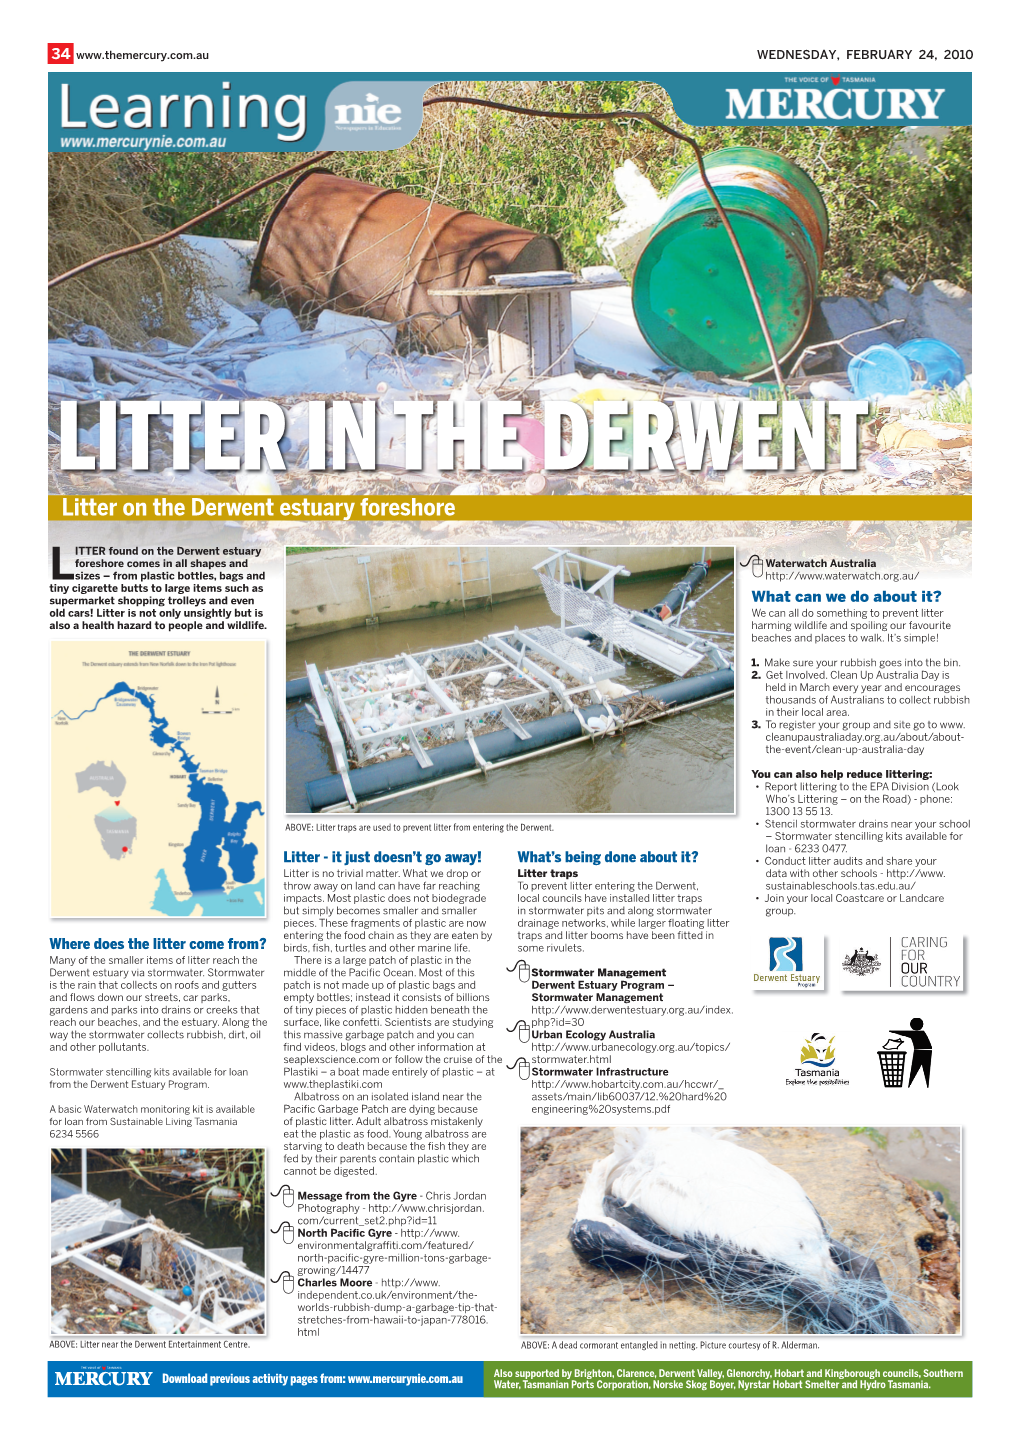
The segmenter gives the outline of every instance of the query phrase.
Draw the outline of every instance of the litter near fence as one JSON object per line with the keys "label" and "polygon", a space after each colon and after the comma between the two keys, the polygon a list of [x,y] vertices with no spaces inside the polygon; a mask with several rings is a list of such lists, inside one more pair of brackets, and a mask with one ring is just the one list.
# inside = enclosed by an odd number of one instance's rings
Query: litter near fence
{"label": "litter near fence", "polygon": [[[51,1176],[51,1332],[72,1336],[88,1333],[230,1335],[265,1332],[266,1298],[265,1280],[245,1267],[242,1248],[207,1249],[153,1217],[144,1218],[90,1191],[84,1154],[81,1187]],[[212,1171],[185,1163],[179,1178],[215,1177]]]}
{"label": "litter near fence", "polygon": [[[207,300],[189,343],[160,338],[126,347],[95,324],[63,324],[49,345],[49,401],[78,400],[80,454],[95,453],[99,402],[130,399],[275,400],[287,411],[286,473],[173,468],[169,422],[157,419],[148,471],[132,470],[126,421],[114,471],[64,471],[54,442],[50,489],[60,494],[103,489],[141,493],[351,493],[371,482],[397,492],[497,492],[807,493],[894,492],[961,493],[970,485],[970,295],[933,280],[914,295],[893,278],[878,302],[818,295],[829,227],[824,191],[795,163],[765,148],[727,147],[703,154],[695,145],[696,161],[660,196],[630,160],[614,172],[623,206],[600,241],[607,264],[565,271],[558,238],[395,190],[368,185],[306,162],[266,218],[258,242],[195,236],[180,241],[207,276]],[[578,399],[609,384],[628,398],[689,399],[701,406],[739,398],[870,399],[873,411],[862,430],[858,470],[844,472],[833,457],[822,470],[745,471],[737,441],[727,471],[687,458],[674,440],[671,469],[615,470],[595,467],[591,451],[575,469],[546,474],[539,454],[543,403],[551,397]],[[427,424],[422,467],[408,466],[405,423],[391,412],[395,400],[453,397],[524,401],[516,454],[529,456],[520,471],[440,469]],[[310,470],[300,442],[302,404],[321,397],[350,400],[360,423],[366,399],[378,404],[383,437],[374,474]],[[911,445],[920,464],[908,474],[868,462],[884,423],[917,416],[948,396],[968,422],[955,424],[958,444],[931,466],[927,444]],[[634,113],[687,143],[695,142],[646,113]],[[486,103],[470,97],[444,96],[434,103]],[[555,114],[563,121],[613,117]]]}

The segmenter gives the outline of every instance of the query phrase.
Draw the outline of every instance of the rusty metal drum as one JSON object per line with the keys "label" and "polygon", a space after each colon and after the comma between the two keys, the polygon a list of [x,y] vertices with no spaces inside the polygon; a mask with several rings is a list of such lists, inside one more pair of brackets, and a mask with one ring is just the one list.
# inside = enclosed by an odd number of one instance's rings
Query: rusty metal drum
{"label": "rusty metal drum", "polygon": [[[638,260],[633,279],[633,310],[645,340],[663,359],[686,370],[754,378],[770,371],[768,350],[738,261],[696,165],[681,174]],[[779,359],[793,357],[808,330],[828,235],[828,216],[822,195],[804,170],[778,154],[751,147],[729,147],[704,156],[708,177],[731,221],[759,295]]]}
{"label": "rusty metal drum", "polygon": [[313,313],[326,308],[393,322],[411,322],[416,340],[436,349],[461,347],[470,334],[482,338],[486,333],[486,308],[482,300],[434,294],[437,289],[461,289],[485,285],[493,274],[556,270],[563,264],[558,243],[549,237],[393,190],[383,189],[339,176],[325,169],[313,169],[299,178],[278,203],[263,229],[253,266],[251,289],[279,293],[295,313]]}

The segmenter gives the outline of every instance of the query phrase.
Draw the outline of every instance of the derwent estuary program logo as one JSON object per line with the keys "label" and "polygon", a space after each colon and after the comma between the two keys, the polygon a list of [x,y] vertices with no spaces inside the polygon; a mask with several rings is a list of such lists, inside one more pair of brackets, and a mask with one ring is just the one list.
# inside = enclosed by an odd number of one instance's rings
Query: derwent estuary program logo
{"label": "derwent estuary program logo", "polygon": [[769,941],[769,972],[803,972],[803,946],[801,937],[771,937]]}

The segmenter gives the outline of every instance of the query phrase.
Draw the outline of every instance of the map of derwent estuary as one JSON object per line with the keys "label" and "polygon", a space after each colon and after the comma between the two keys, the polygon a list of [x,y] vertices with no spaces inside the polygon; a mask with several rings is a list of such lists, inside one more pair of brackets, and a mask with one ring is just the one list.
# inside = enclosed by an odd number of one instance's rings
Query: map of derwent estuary
{"label": "map of derwent estuary", "polygon": [[265,651],[262,643],[211,641],[177,647],[108,642],[59,642],[52,644],[52,914],[61,917],[260,917],[264,915]]}

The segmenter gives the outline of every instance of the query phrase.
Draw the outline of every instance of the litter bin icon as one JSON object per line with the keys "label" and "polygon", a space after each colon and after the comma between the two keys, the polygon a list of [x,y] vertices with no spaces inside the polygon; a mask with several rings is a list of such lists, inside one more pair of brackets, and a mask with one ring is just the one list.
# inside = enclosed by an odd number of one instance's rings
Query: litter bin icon
{"label": "litter bin icon", "polygon": [[877,1050],[879,1059],[883,1082],[885,1088],[902,1088],[904,1079],[906,1056],[906,1049],[898,1048],[893,1050],[885,1049]]}

